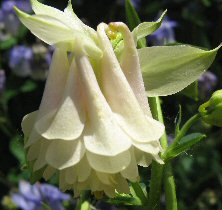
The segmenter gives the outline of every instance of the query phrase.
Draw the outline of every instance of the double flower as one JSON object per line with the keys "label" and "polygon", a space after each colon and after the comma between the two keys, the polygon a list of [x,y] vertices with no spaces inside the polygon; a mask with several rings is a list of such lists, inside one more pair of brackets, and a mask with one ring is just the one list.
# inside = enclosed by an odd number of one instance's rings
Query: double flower
{"label": "double flower", "polygon": [[[73,12],[70,2],[64,12],[42,4],[35,0],[32,0],[32,7],[36,15],[31,16],[17,10],[20,20],[38,37],[47,43],[55,45],[55,50],[41,103],[39,109],[25,116],[22,123],[22,127],[25,137],[25,146],[27,150],[27,161],[32,163],[34,171],[42,169],[44,178],[49,179],[55,173],[59,173],[60,187],[64,190],[73,188],[76,195],[83,190],[89,189],[94,192],[104,191],[106,195],[113,197],[116,191],[123,193],[129,193],[128,180],[135,182],[139,180],[138,165],[146,167],[154,160],[163,163],[158,154],[162,150],[159,141],[164,131],[164,125],[152,118],[148,103],[142,76],[139,54],[136,45],[135,37],[124,23],[116,22],[108,25],[104,23],[99,24],[96,31],[83,24]],[[108,35],[110,31],[121,34],[122,39],[120,51],[116,55]]]}

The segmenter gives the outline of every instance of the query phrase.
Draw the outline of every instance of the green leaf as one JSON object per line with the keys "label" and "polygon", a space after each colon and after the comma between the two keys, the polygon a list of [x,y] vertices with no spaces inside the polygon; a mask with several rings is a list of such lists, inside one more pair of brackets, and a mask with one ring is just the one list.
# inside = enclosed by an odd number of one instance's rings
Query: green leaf
{"label": "green leaf", "polygon": [[4,41],[1,41],[0,44],[0,50],[6,50],[10,48],[16,44],[17,44],[17,39],[16,39],[12,37]]}
{"label": "green leaf", "polygon": [[198,101],[198,81],[196,81],[192,83],[187,87],[181,91],[181,95],[182,94],[194,100],[194,101]]}
{"label": "green leaf", "polygon": [[20,137],[19,136],[15,136],[10,142],[10,150],[13,155],[17,158],[20,163],[20,164],[24,164],[25,162],[25,151]]}
{"label": "green leaf", "polygon": [[20,91],[24,93],[25,93],[34,91],[37,87],[36,83],[31,80],[28,80],[21,86]]}
{"label": "green leaf", "polygon": [[182,45],[180,46],[163,46],[149,47],[143,48],[138,50],[143,77],[148,96],[150,97],[171,95],[180,91],[189,85],[196,80],[203,72],[207,70],[212,63],[221,45],[214,49],[208,51],[186,45]]}
{"label": "green leaf", "polygon": [[179,134],[181,121],[182,115],[182,109],[180,104],[179,106],[179,111],[176,117],[175,122],[176,126],[175,127],[175,136],[177,136],[178,132]]}
{"label": "green leaf", "polygon": [[140,19],[137,13],[130,0],[125,0],[125,7],[127,22],[130,30],[132,30],[141,23]]}
{"label": "green leaf", "polygon": [[141,206],[142,204],[140,199],[136,197],[132,197],[131,195],[127,194],[121,194],[117,193],[115,197],[113,198],[108,199],[108,202],[114,205],[127,205],[129,206],[133,205],[137,206]]}
{"label": "green leaf", "polygon": [[167,11],[168,10],[165,10],[157,21],[153,22],[144,22],[140,24],[135,28],[134,28],[133,32],[133,36],[134,36],[136,40],[139,40],[149,35],[155,31],[160,27],[165,15]]}
{"label": "green leaf", "polygon": [[168,147],[164,155],[163,156],[165,161],[175,157],[188,150],[193,146],[202,140],[206,137],[206,135],[199,133],[192,133],[194,134],[190,134],[182,138],[178,144]]}
{"label": "green leaf", "polygon": [[[140,19],[137,13],[130,0],[125,0],[125,9],[126,13],[127,23],[129,27],[129,28],[131,31],[141,23]],[[139,39],[137,43],[139,48],[147,47],[146,46],[146,40],[145,38],[143,39]]]}

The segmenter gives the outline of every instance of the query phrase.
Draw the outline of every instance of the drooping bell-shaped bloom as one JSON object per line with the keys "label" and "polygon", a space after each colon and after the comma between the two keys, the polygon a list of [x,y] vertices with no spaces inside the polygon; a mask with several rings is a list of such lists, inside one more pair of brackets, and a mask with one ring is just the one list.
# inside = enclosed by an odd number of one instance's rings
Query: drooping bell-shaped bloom
{"label": "drooping bell-shaped bloom", "polygon": [[153,159],[162,163],[158,155],[161,149],[159,142],[164,130],[164,126],[152,118],[149,109],[141,74],[138,55],[132,34],[124,23],[113,23],[110,27],[114,28],[123,34],[125,46],[120,64],[115,54],[106,32],[110,26],[102,23],[98,27],[96,34],[98,46],[102,53],[102,57],[98,59],[91,57],[90,53],[86,53],[80,36],[76,38],[70,57],[67,53],[66,45],[61,43],[56,49],[53,57],[45,89],[39,110],[25,116],[22,123],[22,127],[27,140],[25,144],[28,151],[27,155],[28,161],[34,161],[33,170],[38,170],[45,167],[43,175],[46,179],[50,178],[54,172],[58,172],[60,176],[60,188],[65,189],[74,188],[76,193],[85,189],[90,189],[94,191],[103,191],[109,196],[113,196],[116,190],[120,192],[129,192],[128,185],[126,180],[137,181],[139,176],[137,164],[148,166]]}
{"label": "drooping bell-shaped bloom", "polygon": [[[25,135],[25,146],[27,150],[27,160],[33,164],[34,172],[42,168],[44,178],[48,179],[55,173],[59,173],[60,181],[60,187],[64,190],[73,188],[76,194],[83,190],[88,189],[94,192],[103,191],[110,197],[114,196],[116,190],[121,193],[129,192],[127,180],[134,182],[139,178],[138,165],[147,167],[153,160],[163,163],[158,155],[161,150],[159,140],[164,131],[164,126],[152,118],[146,96],[141,70],[141,60],[135,42],[136,38],[124,23],[99,24],[96,31],[83,24],[72,11],[70,3],[64,12],[42,4],[35,0],[31,0],[33,9],[36,14],[31,16],[16,10],[22,22],[37,36],[48,44],[54,44],[56,49],[53,56],[42,100],[38,110],[25,116],[22,123],[22,128]],[[107,35],[109,30],[121,33],[123,44],[121,52],[116,56],[110,40]],[[139,28],[136,32],[141,38],[143,34]],[[171,93],[172,88],[166,90]],[[185,87],[189,81],[181,89]]]}

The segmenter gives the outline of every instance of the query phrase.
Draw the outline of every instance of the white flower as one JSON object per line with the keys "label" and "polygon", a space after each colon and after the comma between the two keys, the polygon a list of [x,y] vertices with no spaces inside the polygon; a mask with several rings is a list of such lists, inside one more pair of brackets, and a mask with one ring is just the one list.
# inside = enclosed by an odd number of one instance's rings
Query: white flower
{"label": "white flower", "polygon": [[[164,133],[164,125],[153,119],[150,112],[141,72],[139,55],[134,42],[135,38],[125,24],[119,22],[108,25],[100,23],[96,31],[84,25],[72,11],[71,4],[62,12],[54,8],[43,5],[35,0],[31,0],[36,15],[31,16],[17,10],[20,20],[37,36],[48,44],[54,44],[56,48],[53,57],[45,89],[39,110],[25,116],[22,123],[22,128],[25,135],[25,146],[27,150],[27,160],[32,163],[34,171],[42,169],[44,178],[48,179],[55,173],[59,173],[60,179],[60,186],[63,190],[74,189],[76,195],[83,190],[89,189],[94,192],[103,190],[108,196],[113,197],[116,190],[121,193],[129,192],[127,180],[134,182],[139,180],[138,165],[146,167],[154,160],[163,163],[158,155],[161,150],[159,139]],[[108,30],[119,31],[123,37],[123,49],[117,58],[107,34]]]}

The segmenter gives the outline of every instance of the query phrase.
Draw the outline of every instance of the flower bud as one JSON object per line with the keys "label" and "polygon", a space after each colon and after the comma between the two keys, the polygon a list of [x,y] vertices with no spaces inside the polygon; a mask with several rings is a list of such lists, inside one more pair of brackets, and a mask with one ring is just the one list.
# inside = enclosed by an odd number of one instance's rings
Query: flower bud
{"label": "flower bud", "polygon": [[201,115],[203,120],[207,123],[217,126],[222,127],[222,90],[217,90],[219,91],[214,92],[211,98],[207,102],[203,104],[199,107],[199,111]]}

